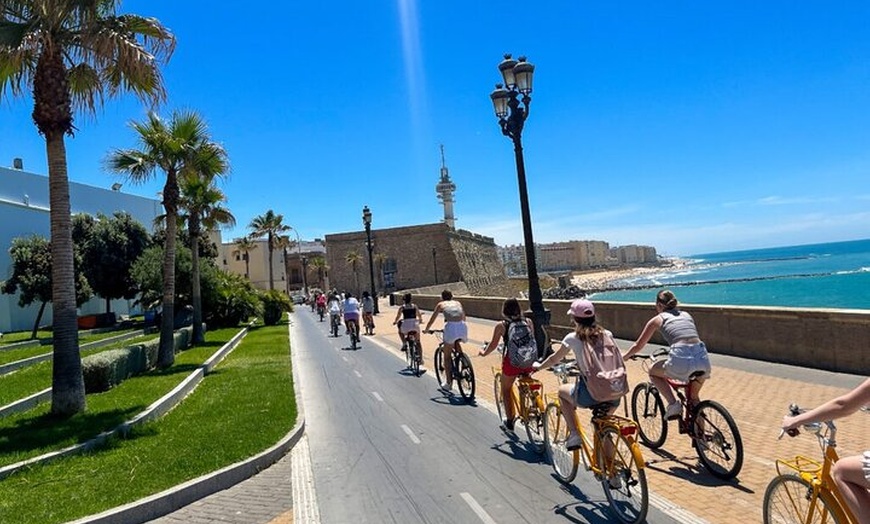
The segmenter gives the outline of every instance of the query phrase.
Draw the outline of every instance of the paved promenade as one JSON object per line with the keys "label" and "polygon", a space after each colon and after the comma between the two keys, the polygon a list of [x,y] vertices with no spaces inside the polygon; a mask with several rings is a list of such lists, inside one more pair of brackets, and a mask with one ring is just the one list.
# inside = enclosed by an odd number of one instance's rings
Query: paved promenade
{"label": "paved promenade", "polygon": [[[727,524],[760,521],[765,486],[775,474],[774,460],[801,454],[814,458],[820,455],[815,440],[809,436],[777,440],[778,424],[791,402],[810,407],[844,392],[861,382],[861,377],[747,360],[712,354],[713,376],[702,392],[702,398],[716,399],[732,413],[742,433],[745,455],[743,468],[738,478],[727,482],[711,477],[699,463],[688,438],[676,432],[676,423],[672,421],[668,439],[661,450],[655,451],[643,448],[653,503],[685,522]],[[292,453],[264,472],[228,490],[213,495],[154,522],[161,524],[193,523],[285,524],[293,521],[294,500],[293,479],[298,479],[291,466],[292,456],[300,451],[295,448]],[[496,352],[484,358],[476,356],[479,346],[490,338],[494,321],[469,318],[469,343],[464,347],[472,357],[477,380],[477,395],[482,405],[493,407],[493,377],[491,368],[500,366],[500,358]],[[860,453],[870,431],[870,416],[856,414],[839,423],[840,455]],[[364,338],[400,355],[395,328],[390,325],[396,309],[385,305],[376,319],[376,336]],[[423,336],[425,364],[431,366],[435,337]],[[639,362],[628,361],[629,376],[633,385],[644,377]],[[549,372],[536,375],[545,382],[545,392],[555,392],[556,381]],[[311,315],[310,309],[300,307],[295,315]],[[297,522],[315,520],[309,517],[300,518],[297,506]],[[620,340],[619,345],[625,350],[632,342]],[[555,320],[565,312],[552,311]],[[492,423],[499,424],[493,412]],[[397,367],[404,363],[397,358]]]}

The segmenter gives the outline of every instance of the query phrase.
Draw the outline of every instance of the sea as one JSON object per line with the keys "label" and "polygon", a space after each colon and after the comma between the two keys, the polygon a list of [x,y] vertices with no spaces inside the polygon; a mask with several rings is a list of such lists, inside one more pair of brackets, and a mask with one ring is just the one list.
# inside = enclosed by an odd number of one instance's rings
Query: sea
{"label": "sea", "polygon": [[623,290],[599,292],[589,296],[594,300],[644,302],[653,302],[659,289],[669,288],[674,292],[681,303],[693,304],[862,309],[870,310],[870,239],[861,240],[693,255],[674,260],[675,266],[615,282],[610,285]]}

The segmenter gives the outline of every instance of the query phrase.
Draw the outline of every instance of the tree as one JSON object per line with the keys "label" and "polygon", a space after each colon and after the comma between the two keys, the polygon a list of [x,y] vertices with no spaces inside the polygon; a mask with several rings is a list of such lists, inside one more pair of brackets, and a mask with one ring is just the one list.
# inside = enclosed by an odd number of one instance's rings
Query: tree
{"label": "tree", "polygon": [[111,171],[125,176],[134,183],[141,183],[157,176],[158,169],[166,175],[162,194],[165,213],[165,240],[163,266],[162,318],[157,366],[165,369],[174,363],[174,324],[175,264],[180,198],[179,177],[195,170],[198,149],[210,142],[205,121],[194,112],[175,111],[168,123],[152,112],[146,122],[132,122],[131,126],[136,133],[141,149],[117,149],[110,153],[106,161],[107,168]]}
{"label": "tree", "polygon": [[78,341],[73,243],[71,235],[71,212],[65,141],[65,135],[74,135],[73,114],[75,110],[93,115],[106,99],[130,91],[145,103],[155,105],[166,98],[159,66],[172,55],[175,43],[173,35],[155,19],[132,14],[116,15],[116,9],[120,2],[112,0],[53,1],[15,0],[0,2],[0,99],[8,92],[17,97],[32,91],[34,106],[32,117],[38,131],[45,139],[48,162],[52,259],[53,350],[52,401],[51,414],[67,417],[86,409],[85,392]]}
{"label": "tree", "polygon": [[182,216],[186,219],[191,243],[192,263],[193,343],[198,344],[204,342],[202,326],[203,317],[199,252],[200,240],[203,226],[208,231],[222,225],[235,226],[235,218],[223,204],[226,200],[225,194],[214,185],[214,179],[227,173],[229,167],[225,150],[217,144],[207,142],[199,145],[191,170],[181,178],[181,207],[186,211]]}
{"label": "tree", "polygon": [[290,230],[289,226],[283,224],[283,215],[279,214],[275,214],[273,210],[269,209],[265,214],[255,217],[248,227],[252,230],[251,238],[259,238],[266,237],[268,250],[269,286],[270,291],[274,289],[273,260],[273,252],[276,247],[277,237]]}
{"label": "tree", "polygon": [[384,289],[384,266],[388,258],[386,254],[380,253],[376,253],[373,258],[377,269],[377,275],[379,288],[383,293]]}
{"label": "tree", "polygon": [[120,298],[133,299],[138,293],[138,289],[130,273],[132,265],[150,244],[150,238],[147,229],[127,212],[116,212],[111,218],[101,214],[93,222],[81,244],[83,267],[84,273],[95,293],[104,298],[106,302],[106,312],[111,313],[111,300]]}
{"label": "tree", "polygon": [[[14,239],[9,252],[13,265],[13,273],[11,277],[2,283],[2,293],[7,294],[20,293],[18,303],[20,307],[25,307],[35,302],[40,302],[40,307],[32,330],[31,339],[35,339],[47,303],[52,301],[52,254],[50,242],[43,237],[34,235],[29,237],[19,237]],[[76,271],[76,305],[81,305],[91,297],[92,292],[87,280],[81,271]],[[81,268],[81,264],[76,264],[76,268]]]}
{"label": "tree", "polygon": [[324,257],[320,256],[316,256],[311,259],[310,264],[316,271],[318,276],[318,287],[322,290],[324,290],[325,284],[325,279],[326,273],[329,268]]}
{"label": "tree", "polygon": [[250,280],[249,264],[250,260],[249,253],[257,248],[257,244],[249,237],[242,237],[234,239],[234,243],[237,248],[232,252],[235,255],[240,253],[245,262],[245,277]]}
{"label": "tree", "polygon": [[346,254],[345,260],[351,267],[354,274],[356,287],[355,291],[358,296],[360,291],[359,276],[359,265],[362,259],[362,258],[359,252],[354,249]]}

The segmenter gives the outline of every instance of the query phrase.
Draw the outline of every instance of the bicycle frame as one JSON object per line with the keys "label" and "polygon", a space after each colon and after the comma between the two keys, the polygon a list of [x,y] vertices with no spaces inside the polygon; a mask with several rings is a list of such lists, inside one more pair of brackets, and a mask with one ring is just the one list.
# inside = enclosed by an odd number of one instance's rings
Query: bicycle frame
{"label": "bicycle frame", "polygon": [[816,503],[825,492],[830,493],[839,507],[829,509],[839,514],[834,516],[849,523],[858,523],[857,518],[846,503],[838,487],[831,476],[830,472],[833,465],[839,458],[836,449],[836,426],[832,421],[826,421],[829,432],[827,436],[822,433],[820,424],[814,426],[816,435],[823,452],[823,463],[798,454],[793,460],[776,459],[776,467],[778,476],[783,476],[786,468],[794,471],[812,487],[811,501],[809,509],[810,514],[814,513]]}
{"label": "bicycle frame", "polygon": [[[511,396],[510,400],[513,404],[514,408],[514,412],[524,423],[528,423],[530,415],[528,409],[530,402],[524,402],[525,399],[535,400],[538,408],[542,414],[546,406],[546,396],[543,392],[543,383],[527,375],[520,375],[516,379],[511,388]],[[492,367],[493,377],[503,374],[500,368]],[[532,391],[539,391],[539,394],[533,395]]]}

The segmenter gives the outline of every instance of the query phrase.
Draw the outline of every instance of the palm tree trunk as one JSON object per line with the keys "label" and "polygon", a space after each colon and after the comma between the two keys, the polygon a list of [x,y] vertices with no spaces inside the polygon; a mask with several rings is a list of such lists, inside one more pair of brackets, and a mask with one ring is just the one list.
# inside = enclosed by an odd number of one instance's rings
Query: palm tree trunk
{"label": "palm tree trunk", "polygon": [[46,306],[47,302],[42,302],[37,316],[35,320],[31,335],[31,340],[37,340],[38,328],[44,313]]}
{"label": "palm tree trunk", "polygon": [[52,264],[53,350],[52,379],[52,415],[68,416],[84,411],[86,407],[85,392],[78,339],[76,301],[70,199],[64,138],[62,132],[46,134],[46,144],[49,173],[51,244]]}
{"label": "palm tree trunk", "polygon": [[105,300],[106,300],[106,312],[107,314],[111,313],[111,299],[107,297]]}
{"label": "palm tree trunk", "polygon": [[168,368],[174,364],[174,309],[175,287],[175,262],[177,231],[177,213],[178,189],[174,172],[168,172],[163,194],[165,211],[166,233],[163,264],[163,290],[161,327],[157,366],[161,368]]}
{"label": "palm tree trunk", "polygon": [[199,344],[204,342],[204,336],[202,326],[201,285],[200,278],[199,243],[200,229],[198,221],[199,217],[191,216],[190,233],[191,238],[192,260],[192,285],[193,319],[193,344]]}
{"label": "palm tree trunk", "polygon": [[250,280],[249,265],[249,259],[248,252],[245,252],[244,257],[245,255],[245,261],[246,271],[245,275],[248,280]]}
{"label": "palm tree trunk", "polygon": [[271,232],[267,236],[269,260],[268,262],[269,272],[269,289],[274,290],[273,264],[273,236]]}

